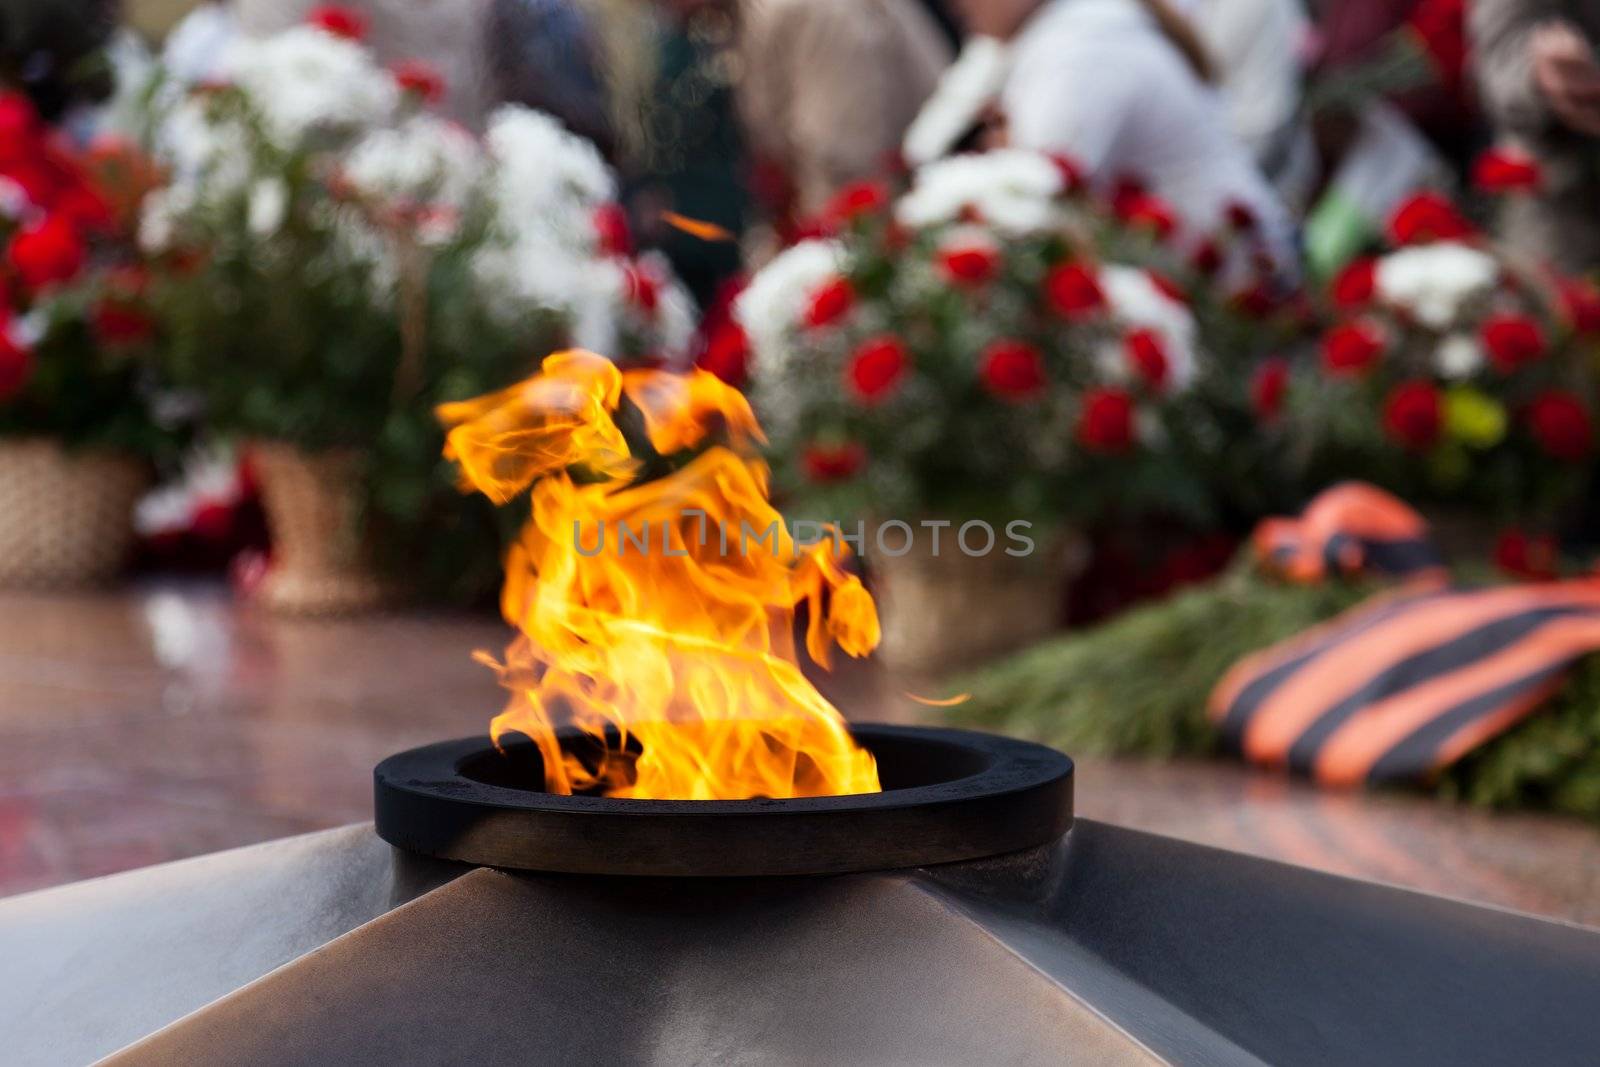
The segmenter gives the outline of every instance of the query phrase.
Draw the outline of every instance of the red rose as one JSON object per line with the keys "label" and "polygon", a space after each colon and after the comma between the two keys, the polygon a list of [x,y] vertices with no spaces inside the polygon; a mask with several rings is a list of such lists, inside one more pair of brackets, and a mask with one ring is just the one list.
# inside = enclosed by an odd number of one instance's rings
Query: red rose
{"label": "red rose", "polygon": [[1468,49],[1464,0],[1422,0],[1415,5],[1406,21],[1406,26],[1430,63],[1439,82],[1452,91],[1459,91],[1464,78]]}
{"label": "red rose", "polygon": [[1044,285],[1047,302],[1054,311],[1070,321],[1077,320],[1098,312],[1105,307],[1106,299],[1095,274],[1090,268],[1074,262],[1059,264],[1047,274]]}
{"label": "red rose", "polygon": [[941,252],[939,258],[939,268],[947,280],[957,286],[974,288],[986,285],[998,274],[1000,267],[1000,256],[993,248],[974,245],[951,248]]}
{"label": "red rose", "polygon": [[594,210],[591,221],[597,237],[600,253],[609,256],[630,256],[633,252],[633,243],[627,211],[619,204],[607,201]]}
{"label": "red rose", "polygon": [[875,404],[887,398],[904,378],[910,363],[909,355],[903,343],[893,335],[884,335],[867,340],[859,345],[851,356],[845,372],[846,388],[863,404]]}
{"label": "red rose", "polygon": [[1138,329],[1129,333],[1124,340],[1124,349],[1130,365],[1136,374],[1151,387],[1158,389],[1165,385],[1169,377],[1170,365],[1164,343],[1158,334],[1148,329]]}
{"label": "red rose", "polygon": [[1220,270],[1223,264],[1223,256],[1220,248],[1214,241],[1206,240],[1195,249],[1190,259],[1190,263],[1194,270],[1205,276],[1212,276]]}
{"label": "red rose", "polygon": [[1491,194],[1499,194],[1537,191],[1542,181],[1542,173],[1537,162],[1525,152],[1509,148],[1492,148],[1482,153],[1474,162],[1472,172],[1473,183],[1480,191]]}
{"label": "red rose", "polygon": [[1238,232],[1252,232],[1257,226],[1257,218],[1255,212],[1249,205],[1237,200],[1229,201],[1225,211],[1225,217],[1230,227]]}
{"label": "red rose", "polygon": [[749,346],[747,335],[737,322],[730,319],[724,321],[712,331],[697,361],[697,365],[735,388],[741,388],[748,378]]}
{"label": "red rose", "polygon": [[1557,459],[1576,463],[1586,457],[1592,446],[1592,426],[1588,412],[1576,397],[1563,391],[1551,390],[1539,395],[1530,406],[1528,413],[1529,425],[1535,440],[1546,453]]}
{"label": "red rose", "polygon": [[1129,395],[1117,389],[1093,389],[1085,392],[1076,432],[1077,439],[1082,446],[1093,452],[1118,453],[1126,451],[1133,444],[1133,402]]}
{"label": "red rose", "polygon": [[1028,401],[1043,391],[1047,383],[1043,355],[1034,347],[1024,342],[1009,340],[997,340],[988,345],[982,354],[979,371],[982,383],[987,390],[1001,399],[1014,402]]}
{"label": "red rose", "polygon": [[1501,373],[1513,373],[1523,365],[1538,361],[1545,353],[1545,341],[1542,330],[1537,322],[1525,316],[1507,313],[1493,316],[1483,322],[1480,334],[1491,361]]}
{"label": "red rose", "polygon": [[52,215],[14,235],[8,250],[8,262],[26,287],[35,289],[70,280],[83,268],[87,252],[83,239],[63,216]]}
{"label": "red rose", "polygon": [[814,329],[820,329],[836,323],[845,317],[853,308],[856,294],[851,284],[845,279],[836,277],[824,283],[812,292],[804,317],[805,324]]}
{"label": "red rose", "polygon": [[1475,234],[1473,227],[1447,199],[1435,192],[1425,191],[1415,194],[1402,203],[1392,216],[1389,225],[1389,235],[1393,243],[1400,245],[1469,238]]}
{"label": "red rose", "polygon": [[8,401],[23,389],[31,377],[33,366],[32,353],[14,339],[8,320],[0,320],[0,402]]}
{"label": "red rose", "polygon": [[307,22],[335,36],[353,41],[361,41],[365,37],[367,30],[367,19],[361,12],[339,5],[329,4],[315,7],[307,14]]}
{"label": "red rose", "polygon": [[1327,373],[1337,377],[1355,377],[1365,373],[1380,357],[1384,348],[1384,338],[1380,331],[1370,323],[1357,321],[1333,327],[1324,337],[1322,347],[1322,362]]}
{"label": "red rose", "polygon": [[1385,403],[1382,416],[1385,431],[1402,446],[1411,451],[1422,452],[1431,448],[1438,440],[1443,420],[1442,400],[1439,391],[1431,382],[1417,380],[1400,383],[1391,391]]}
{"label": "red rose", "polygon": [[655,278],[637,265],[629,265],[625,270],[627,298],[636,306],[648,314],[654,314],[658,308],[660,299],[659,284]]}
{"label": "red rose", "polygon": [[851,442],[837,445],[812,444],[806,448],[803,454],[803,464],[806,476],[813,481],[822,483],[840,481],[852,477],[864,466],[866,458],[865,451],[858,443]]}
{"label": "red rose", "polygon": [[18,92],[2,92],[0,96],[0,165],[13,163],[26,158],[33,153],[35,139],[41,130],[37,113],[28,97]]}
{"label": "red rose", "polygon": [[1064,192],[1073,192],[1083,187],[1085,183],[1085,172],[1082,166],[1075,160],[1068,156],[1057,153],[1049,157],[1060,175]]}
{"label": "red rose", "polygon": [[1519,579],[1538,581],[1554,579],[1557,575],[1558,549],[1554,538],[1548,535],[1530,535],[1519,529],[1508,529],[1498,537],[1492,556],[1497,567],[1511,576]]}
{"label": "red rose", "polygon": [[1562,310],[1571,328],[1582,336],[1600,334],[1600,289],[1587,280],[1571,279],[1559,282],[1559,293]]}
{"label": "red rose", "polygon": [[1263,361],[1256,371],[1251,384],[1251,402],[1258,416],[1265,421],[1275,419],[1281,412],[1288,387],[1290,371],[1288,361],[1280,357],[1272,357]]}
{"label": "red rose", "polygon": [[1376,258],[1362,257],[1351,262],[1341,270],[1332,283],[1330,294],[1335,307],[1345,310],[1357,310],[1372,302],[1375,292]]}
{"label": "red rose", "polygon": [[446,87],[444,79],[437,69],[423,60],[415,59],[407,59],[395,65],[392,72],[397,85],[405,92],[414,95],[426,103],[437,103],[444,95]]}
{"label": "red rose", "polygon": [[844,185],[830,200],[823,211],[823,221],[836,228],[845,226],[864,216],[878,212],[889,203],[889,195],[886,186],[880,181],[865,180]]}

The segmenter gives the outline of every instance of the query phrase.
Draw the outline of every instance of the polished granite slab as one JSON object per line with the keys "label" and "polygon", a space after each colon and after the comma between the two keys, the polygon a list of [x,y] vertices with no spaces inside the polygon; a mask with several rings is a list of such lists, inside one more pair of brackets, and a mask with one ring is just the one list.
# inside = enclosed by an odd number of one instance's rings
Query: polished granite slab
{"label": "polished granite slab", "polygon": [[[0,894],[8,894],[370,818],[372,764],[397,749],[482,730],[501,699],[492,677],[469,658],[472,649],[501,647],[506,630],[490,616],[411,613],[329,621],[280,619],[236,602],[218,585],[163,582],[118,591],[74,594],[0,593]],[[1079,760],[1077,810],[1083,816],[1329,871],[1600,926],[1600,836],[1591,825],[1567,819],[1475,812],[1403,795],[1331,794],[1232,765]],[[847,667],[822,684],[853,719],[937,721],[938,711],[917,706],[870,664]]]}

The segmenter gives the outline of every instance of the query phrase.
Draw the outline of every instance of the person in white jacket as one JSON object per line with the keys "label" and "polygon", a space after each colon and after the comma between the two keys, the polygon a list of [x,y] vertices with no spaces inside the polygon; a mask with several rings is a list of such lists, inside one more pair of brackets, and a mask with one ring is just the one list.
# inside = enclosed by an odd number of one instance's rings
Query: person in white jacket
{"label": "person in white jacket", "polygon": [[1172,205],[1190,236],[1222,228],[1233,205],[1245,206],[1257,219],[1265,245],[1284,276],[1298,273],[1293,224],[1281,201],[1258,169],[1247,146],[1231,131],[1220,97],[1209,83],[1209,60],[1197,34],[1162,0],[955,0],[969,31],[1007,41],[1007,70],[999,100],[1009,142],[1015,146],[1064,154],[1081,163],[1098,182],[1134,176]]}

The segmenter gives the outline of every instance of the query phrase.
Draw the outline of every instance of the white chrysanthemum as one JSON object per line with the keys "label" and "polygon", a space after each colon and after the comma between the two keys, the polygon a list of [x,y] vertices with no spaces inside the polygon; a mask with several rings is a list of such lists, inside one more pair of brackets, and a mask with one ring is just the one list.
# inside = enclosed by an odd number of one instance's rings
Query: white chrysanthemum
{"label": "white chrysanthemum", "polygon": [[247,204],[247,225],[251,233],[259,237],[270,237],[278,232],[286,218],[289,198],[288,186],[281,178],[270,176],[258,180],[251,186]]}
{"label": "white chrysanthemum", "polygon": [[492,241],[473,256],[473,271],[491,309],[506,321],[514,321],[532,309],[547,309],[566,314],[574,314],[587,293],[593,292],[594,282],[585,275],[591,261],[584,255],[554,241],[524,234],[519,239]]}
{"label": "white chrysanthemum", "polygon": [[1454,333],[1443,339],[1435,349],[1435,366],[1439,374],[1446,379],[1457,380],[1468,378],[1475,374],[1485,365],[1486,357],[1484,350],[1476,338],[1468,334]]}
{"label": "white chrysanthemum", "polygon": [[814,239],[799,242],[776,256],[752,278],[750,283],[734,302],[734,316],[745,331],[763,374],[780,377],[789,355],[789,335],[798,326],[802,313],[818,287],[841,272],[845,265],[843,245],[831,240]]}
{"label": "white chrysanthemum", "polygon": [[970,209],[986,223],[1009,234],[1025,234],[1047,228],[1057,220],[1055,199],[1063,190],[1063,177],[1058,167],[1047,156],[1021,149],[1004,149],[981,154],[952,157],[926,165],[916,172],[912,188],[896,205],[896,218],[903,224],[917,229],[957,221]]}
{"label": "white chrysanthemum", "polygon": [[342,175],[361,195],[387,201],[401,200],[416,204],[441,204],[459,208],[465,205],[483,173],[483,157],[475,137],[459,125],[424,112],[410,117],[396,127],[375,129],[355,144],[343,160]]}
{"label": "white chrysanthemum", "polygon": [[138,237],[139,244],[146,252],[157,253],[170,249],[185,217],[195,208],[195,191],[193,186],[186,184],[175,184],[151,191],[141,203]]}
{"label": "white chrysanthemum", "polygon": [[241,192],[251,181],[251,148],[243,128],[233,121],[214,121],[206,100],[188,96],[166,112],[159,130],[156,151],[171,169],[174,184],[186,183],[205,190],[207,199],[218,200]]}
{"label": "white chrysanthemum", "polygon": [[[573,275],[577,283],[571,314],[573,343],[596,352],[613,353],[621,350],[623,334],[643,340],[652,353],[674,364],[687,361],[696,331],[697,310],[691,296],[676,277],[668,261],[657,253],[647,253],[631,264],[622,258],[600,258],[582,265]],[[653,312],[635,305],[629,275],[630,269],[641,271],[655,286],[656,302]]]}
{"label": "white chrysanthemum", "polygon": [[1130,329],[1149,329],[1159,336],[1168,359],[1169,385],[1174,390],[1186,389],[1197,375],[1196,337],[1198,328],[1189,309],[1160,289],[1146,270],[1112,263],[1099,270],[1100,284],[1114,315]]}
{"label": "white chrysanthemum", "polygon": [[1436,330],[1443,330],[1453,325],[1467,302],[1490,289],[1499,277],[1498,265],[1493,257],[1475,248],[1456,242],[1438,242],[1398,250],[1382,258],[1375,268],[1375,286],[1377,294],[1384,303],[1408,311],[1423,325]]}
{"label": "white chrysanthemum", "polygon": [[911,166],[921,166],[946,155],[977,124],[985,109],[998,98],[1009,72],[1009,48],[994,37],[976,36],[968,39],[957,59],[941,75],[934,92],[925,103],[907,130],[902,146],[902,154]]}
{"label": "white chrysanthemum", "polygon": [[594,244],[592,211],[602,203],[616,198],[616,182],[599,153],[590,142],[570,132],[552,117],[524,107],[509,105],[497,109],[490,117],[485,142],[493,167],[492,195],[502,227],[516,233],[544,233],[572,246]]}
{"label": "white chrysanthemum", "polygon": [[222,64],[229,80],[249,96],[272,137],[285,146],[297,144],[308,132],[319,129],[359,127],[389,121],[398,106],[400,95],[391,75],[376,64],[364,46],[304,24],[260,40],[240,39],[231,44]]}

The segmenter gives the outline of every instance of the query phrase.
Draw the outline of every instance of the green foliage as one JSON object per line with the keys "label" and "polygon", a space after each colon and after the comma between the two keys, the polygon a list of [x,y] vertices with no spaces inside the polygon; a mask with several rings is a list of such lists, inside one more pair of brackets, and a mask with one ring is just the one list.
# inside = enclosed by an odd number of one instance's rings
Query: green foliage
{"label": "green foliage", "polygon": [[[1127,613],[1102,626],[1060,637],[950,684],[951,691],[971,691],[973,699],[949,713],[958,722],[1038,740],[1077,754],[1165,757],[1213,753],[1218,737],[1205,715],[1205,700],[1227,669],[1242,656],[1289,637],[1354,606],[1379,588],[1374,583],[1333,581],[1316,586],[1288,585],[1260,575],[1247,563],[1241,563],[1215,581]],[[1600,655],[1582,660],[1565,687],[1537,713],[1448,768],[1430,788],[1445,798],[1493,808],[1541,808],[1600,818]]]}

